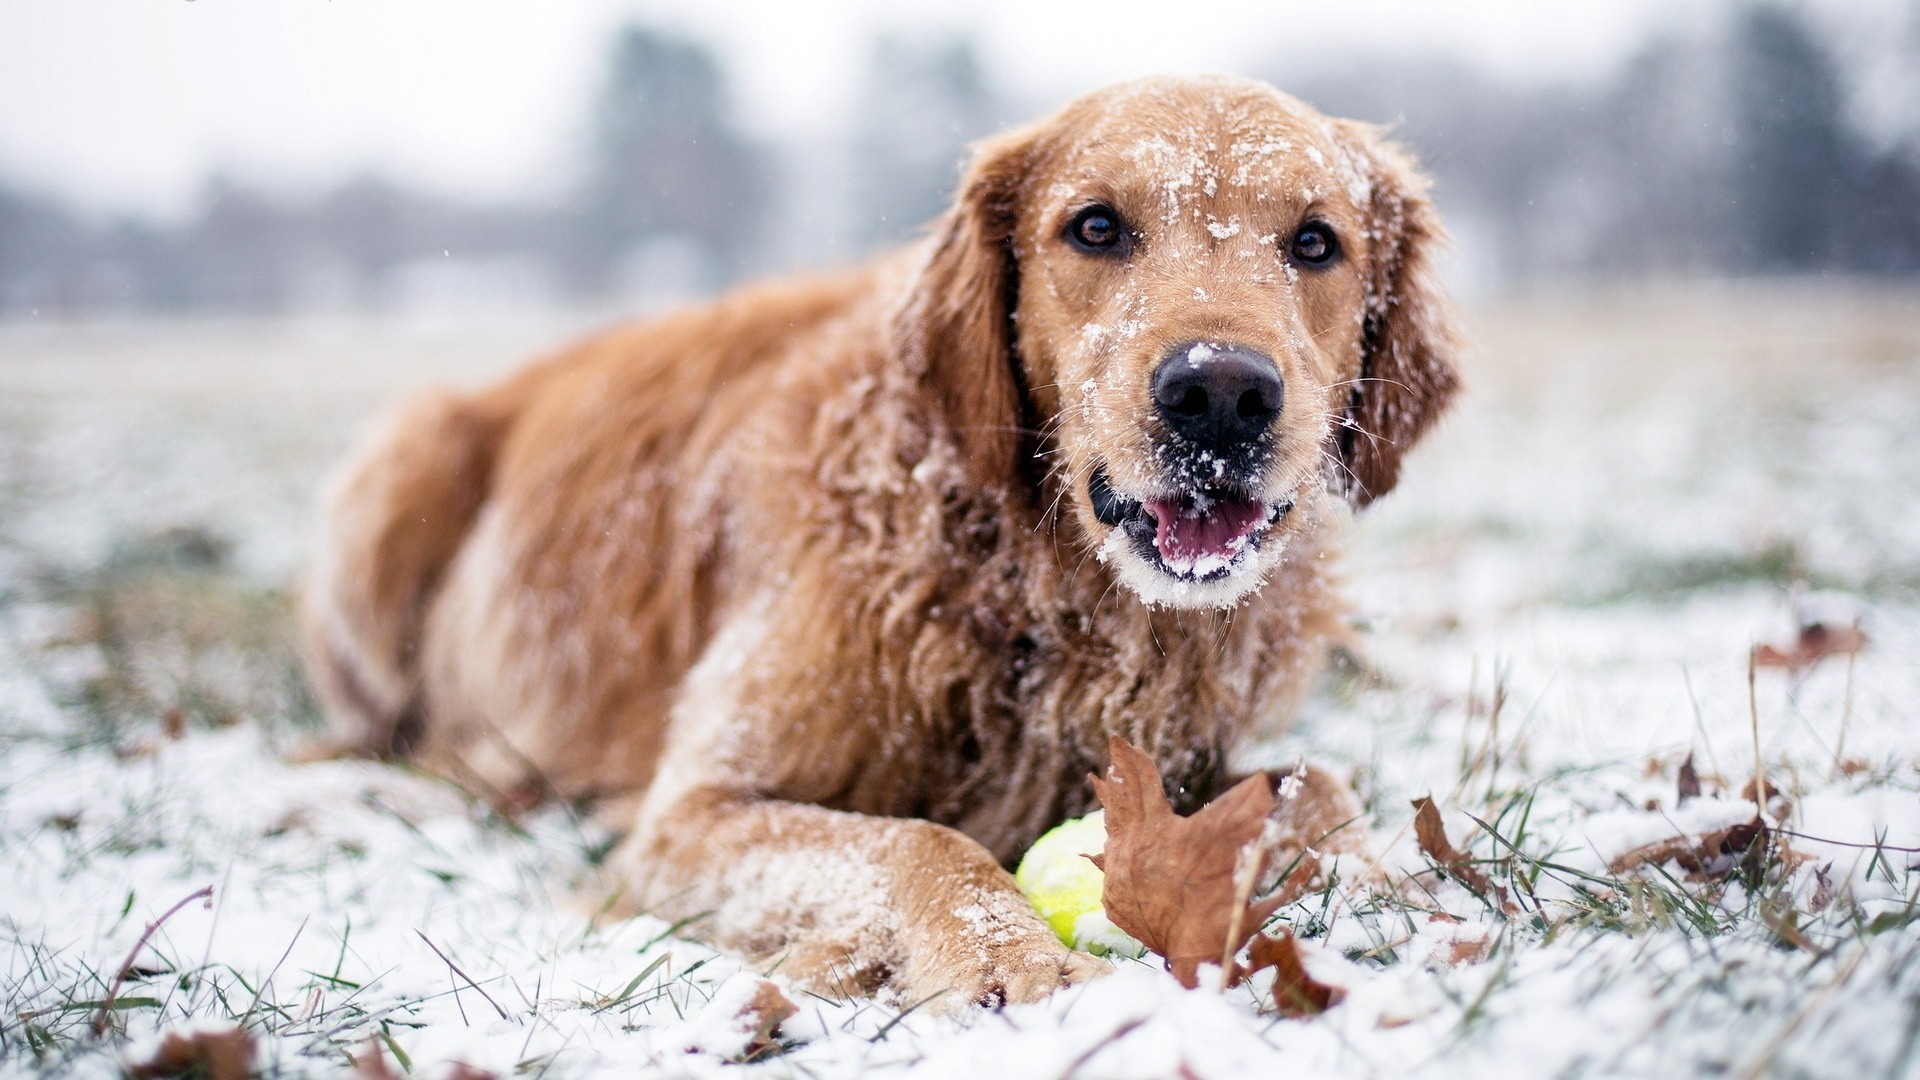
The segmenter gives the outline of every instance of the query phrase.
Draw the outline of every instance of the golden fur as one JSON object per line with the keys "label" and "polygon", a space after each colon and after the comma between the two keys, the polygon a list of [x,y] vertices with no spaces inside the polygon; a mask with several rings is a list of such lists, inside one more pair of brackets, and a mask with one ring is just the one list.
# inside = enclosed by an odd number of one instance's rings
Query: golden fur
{"label": "golden fur", "polygon": [[[439,393],[411,404],[356,456],[334,493],[304,613],[310,671],[339,730],[372,752],[403,751],[495,799],[599,797],[630,830],[611,862],[629,902],[667,916],[709,913],[703,933],[797,978],[969,1002],[1031,999],[1101,968],[1061,946],[1021,899],[1005,869],[1042,830],[1090,807],[1086,773],[1103,768],[1108,735],[1120,733],[1151,753],[1189,806],[1211,795],[1245,737],[1285,723],[1338,630],[1341,609],[1332,580],[1339,496],[1360,505],[1393,487],[1401,456],[1454,391],[1453,330],[1428,260],[1441,231],[1409,162],[1364,126],[1328,119],[1263,85],[1222,78],[1129,83],[1076,101],[1054,117],[983,144],[952,207],[925,242],[846,276],[744,289],[707,306],[600,335],[476,394]],[[1269,354],[1287,382],[1261,496],[1282,509],[1257,549],[1215,583],[1161,577],[1094,515],[1086,484],[1096,466],[1136,498],[1162,487],[1146,380],[1166,349],[1191,340],[1239,341]],[[1061,240],[1066,217],[1091,197],[1128,212],[1141,240],[1127,260],[1092,259]],[[1344,256],[1332,269],[1295,273],[1279,249],[1308,212],[1340,231]]]}

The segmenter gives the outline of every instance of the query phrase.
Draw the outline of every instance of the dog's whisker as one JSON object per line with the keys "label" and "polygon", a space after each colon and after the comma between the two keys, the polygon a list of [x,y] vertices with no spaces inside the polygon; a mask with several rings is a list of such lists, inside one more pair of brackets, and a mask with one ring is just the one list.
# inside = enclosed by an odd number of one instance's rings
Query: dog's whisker
{"label": "dog's whisker", "polygon": [[1356,386],[1367,383],[1378,383],[1411,393],[1411,388],[1403,381],[1381,377],[1367,376],[1328,383],[1318,389],[1323,392],[1349,386]]}

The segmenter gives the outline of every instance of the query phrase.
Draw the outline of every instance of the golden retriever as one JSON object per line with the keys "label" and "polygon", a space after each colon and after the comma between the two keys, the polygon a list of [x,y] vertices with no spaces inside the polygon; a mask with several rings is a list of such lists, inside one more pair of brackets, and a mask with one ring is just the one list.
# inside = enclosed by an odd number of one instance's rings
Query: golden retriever
{"label": "golden retriever", "polygon": [[1112,733],[1153,754],[1183,809],[1216,792],[1237,746],[1287,720],[1342,624],[1334,573],[1340,499],[1359,506],[1394,487],[1402,455],[1454,394],[1456,335],[1430,260],[1442,231],[1411,162],[1367,126],[1328,118],[1259,82],[1185,77],[1117,85],[980,146],[951,207],[924,241],[844,276],[746,288],[699,308],[604,333],[476,393],[436,393],[408,405],[352,460],[333,493],[303,616],[310,673],[338,730],[368,751],[405,753],[494,799],[595,798],[619,812],[626,836],[609,861],[631,910],[704,918],[704,935],[802,981],[963,1002],[1029,1001],[1105,967],[1060,945],[1003,869],[1048,827],[1086,810]]}

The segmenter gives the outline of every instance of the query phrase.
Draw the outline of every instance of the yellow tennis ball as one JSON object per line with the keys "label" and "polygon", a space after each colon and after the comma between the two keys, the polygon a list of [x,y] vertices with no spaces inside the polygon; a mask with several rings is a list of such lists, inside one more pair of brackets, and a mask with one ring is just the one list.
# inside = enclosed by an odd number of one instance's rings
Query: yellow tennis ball
{"label": "yellow tennis ball", "polygon": [[1065,944],[1082,948],[1078,926],[1084,915],[1103,915],[1102,896],[1104,873],[1083,855],[1102,853],[1106,837],[1103,811],[1060,824],[1039,838],[1022,858],[1015,875],[1017,886]]}

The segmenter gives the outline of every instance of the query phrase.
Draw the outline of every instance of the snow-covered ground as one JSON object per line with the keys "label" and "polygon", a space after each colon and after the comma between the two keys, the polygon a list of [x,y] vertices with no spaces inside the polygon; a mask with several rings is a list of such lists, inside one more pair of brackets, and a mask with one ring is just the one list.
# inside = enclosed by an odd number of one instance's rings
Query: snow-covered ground
{"label": "snow-covered ground", "polygon": [[[561,317],[453,327],[375,322],[20,324],[0,327],[0,1070],[115,1076],[171,1029],[245,1026],[262,1072],[330,1075],[376,1040],[397,1070],[439,1077],[457,1061],[504,1076],[683,1075],[1046,1077],[1920,1076],[1920,305],[1913,294],[1753,287],[1534,298],[1474,310],[1473,395],[1409,468],[1401,489],[1353,526],[1350,588],[1364,622],[1363,659],[1329,675],[1297,727],[1259,750],[1257,765],[1307,759],[1352,776],[1368,810],[1378,864],[1343,855],[1336,883],[1283,910],[1317,976],[1349,993],[1315,1019],[1276,1019],[1251,991],[1186,991],[1146,962],[1038,1005],[948,1019],[791,991],[799,1010],[767,1047],[735,1017],[758,976],[698,943],[699,926],[593,920],[594,865],[610,838],[557,807],[509,822],[430,777],[361,762],[288,763],[314,718],[284,641],[285,595],[302,559],[317,479],[370,410],[422,381],[484,379],[572,331]],[[1634,848],[1747,822],[1756,743],[1785,821],[1765,864],[1704,878],[1671,861],[1626,868]],[[1864,626],[1869,647],[1798,674],[1762,668],[1749,695],[1749,647],[1790,643],[1798,617]],[[1411,798],[1432,793],[1452,835],[1511,900],[1508,911],[1434,870],[1413,842]],[[1680,805],[1676,771],[1691,752],[1704,792]],[[134,952],[150,922],[208,885],[213,899],[180,907]]]}

